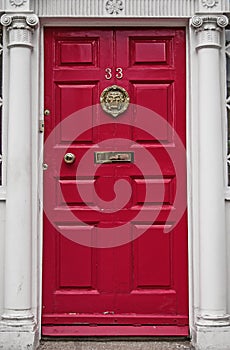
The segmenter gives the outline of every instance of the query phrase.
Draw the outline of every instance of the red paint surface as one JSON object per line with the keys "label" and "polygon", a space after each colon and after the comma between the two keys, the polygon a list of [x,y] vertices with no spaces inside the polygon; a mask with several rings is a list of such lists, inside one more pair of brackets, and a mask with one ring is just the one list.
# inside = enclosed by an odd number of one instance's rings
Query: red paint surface
{"label": "red paint surface", "polygon": [[[163,181],[157,178],[151,173],[148,180],[148,190],[146,212],[149,216],[157,207],[159,180],[164,182],[165,188],[164,205],[155,223],[141,237],[130,243],[117,248],[101,249],[85,247],[72,242],[60,234],[44,215],[43,302],[43,335],[188,335],[188,314],[187,217],[185,213],[177,226],[168,234],[163,233],[166,219],[171,209],[175,192],[175,169],[163,148],[154,138],[142,131],[130,126],[118,127],[114,124],[95,128],[83,134],[68,150],[76,155],[76,161],[72,166],[62,165],[61,174],[57,175],[54,164],[50,165],[54,188],[58,188],[56,184],[59,180],[68,207],[62,200],[58,189],[54,206],[58,226],[73,226],[73,232],[88,230],[93,231],[97,225],[108,227],[130,221],[130,230],[139,230],[146,222],[132,223],[132,216],[141,208],[145,194],[145,186],[135,165],[125,163],[121,164],[102,165],[97,172],[97,178],[89,180],[90,173],[80,180],[80,186],[84,187],[95,186],[97,193],[103,200],[112,201],[114,194],[112,189],[115,181],[122,178],[128,180],[132,187],[133,193],[131,199],[119,213],[107,215],[88,209],[74,189],[76,182],[75,175],[78,162],[86,150],[94,144],[108,137],[128,137],[145,146],[160,164],[164,177]],[[185,145],[185,33],[183,29],[143,29],[139,30],[87,29],[82,30],[57,28],[45,30],[45,107],[52,112],[45,120],[45,135],[46,139],[58,123],[76,110],[98,103],[102,90],[108,86],[115,84],[122,86],[129,92],[131,103],[148,107],[161,115],[173,126]],[[114,79],[106,80],[104,76],[106,67],[123,69],[124,76],[122,80]],[[74,222],[65,222],[65,210],[71,210],[90,226],[74,226]],[[162,130],[161,140],[167,147],[173,147],[173,133],[166,128]],[[68,131],[63,128],[57,138],[57,152],[69,139]],[[44,201],[49,200],[49,191],[47,178],[50,174],[50,170],[44,176]],[[88,201],[91,205],[95,205],[93,196],[89,196]],[[101,118],[112,118],[105,114]],[[184,177],[186,173],[184,165]]]}
{"label": "red paint surface", "polygon": [[89,327],[90,326],[57,326],[55,325],[49,326],[44,325],[43,328],[43,335],[48,336],[65,336],[69,337],[78,336],[101,336],[99,337],[108,336],[126,336],[124,337],[141,336],[145,337],[148,336],[163,336],[161,337],[170,336],[188,336],[188,326],[183,326],[179,327],[173,326],[139,326],[141,325],[135,326],[97,326],[93,325]]}

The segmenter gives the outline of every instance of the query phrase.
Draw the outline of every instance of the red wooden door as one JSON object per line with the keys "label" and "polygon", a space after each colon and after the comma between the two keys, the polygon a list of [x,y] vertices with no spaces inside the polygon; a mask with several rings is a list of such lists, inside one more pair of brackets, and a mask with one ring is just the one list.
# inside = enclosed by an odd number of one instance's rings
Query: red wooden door
{"label": "red wooden door", "polygon": [[[186,179],[185,154],[176,141],[177,134],[185,146],[185,31],[181,29],[103,29],[50,28],[45,30],[45,108],[51,112],[45,118],[45,151],[44,160],[48,167],[44,174],[44,199],[45,203],[44,226],[43,313],[43,335],[188,335],[187,217],[181,206],[174,203],[176,191],[180,191],[182,203],[186,203],[186,182],[178,179]],[[76,175],[82,159],[89,150],[103,150],[126,151],[126,138],[136,143],[133,149],[134,163],[118,162],[99,165],[92,176],[92,170],[95,165],[93,157],[88,157],[82,169],[80,176]],[[102,111],[100,104],[100,95],[105,88],[115,84],[126,89],[130,97],[130,105],[127,111],[116,118]],[[89,247],[76,237],[89,236],[96,241],[98,230],[124,226],[128,227],[130,237],[125,244],[114,246],[93,244]],[[136,105],[146,107],[160,115],[164,122],[158,130],[158,138],[139,127],[144,114],[138,113]],[[122,179],[129,183],[132,190],[129,200],[118,210],[113,206],[115,182]],[[162,177],[149,165],[145,166],[146,174],[142,174],[138,166],[138,149],[145,147],[149,156],[157,161],[161,170]],[[66,152],[76,155],[73,165],[60,161]],[[89,130],[82,132],[77,138],[73,137],[83,122],[87,118]],[[180,158],[180,172],[177,172],[170,154]],[[164,190],[163,203],[160,210],[160,189],[163,184]],[[82,199],[76,186],[87,193],[86,200]],[[136,215],[140,210],[144,213],[141,220],[135,220]],[[65,121],[77,111],[76,115],[66,127]],[[155,122],[149,113],[149,131]],[[107,139],[114,140],[110,145],[102,143]],[[172,231],[165,233],[164,228],[173,226]],[[83,108],[97,104],[95,109]],[[139,232],[145,232],[135,239]]]}

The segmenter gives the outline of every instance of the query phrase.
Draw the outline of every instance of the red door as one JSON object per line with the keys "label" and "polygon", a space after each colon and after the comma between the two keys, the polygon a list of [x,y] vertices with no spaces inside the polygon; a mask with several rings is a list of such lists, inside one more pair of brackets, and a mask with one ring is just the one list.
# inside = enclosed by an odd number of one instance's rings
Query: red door
{"label": "red door", "polygon": [[[45,30],[45,108],[51,111],[45,117],[45,150],[44,161],[49,167],[44,173],[44,214],[43,325],[43,335],[188,335],[187,229],[186,198],[185,129],[185,29],[112,29],[103,29],[50,28]],[[121,90],[111,87],[112,99],[99,102],[103,90],[114,85],[126,90],[126,110],[118,115],[110,114],[117,108],[116,99]],[[68,153],[66,161],[72,162],[71,154],[75,156],[74,163],[66,163],[63,157]],[[97,164],[103,157],[107,157],[106,163]],[[102,109],[101,102],[107,106],[107,112]]]}

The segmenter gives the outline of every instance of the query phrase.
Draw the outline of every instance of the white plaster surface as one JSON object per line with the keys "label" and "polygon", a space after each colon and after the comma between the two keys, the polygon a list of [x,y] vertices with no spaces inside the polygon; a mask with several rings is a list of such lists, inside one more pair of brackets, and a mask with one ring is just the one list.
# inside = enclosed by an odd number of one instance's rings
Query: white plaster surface
{"label": "white plaster surface", "polygon": [[2,314],[3,308],[3,282],[4,264],[4,240],[5,222],[5,203],[4,201],[0,201],[0,314]]}

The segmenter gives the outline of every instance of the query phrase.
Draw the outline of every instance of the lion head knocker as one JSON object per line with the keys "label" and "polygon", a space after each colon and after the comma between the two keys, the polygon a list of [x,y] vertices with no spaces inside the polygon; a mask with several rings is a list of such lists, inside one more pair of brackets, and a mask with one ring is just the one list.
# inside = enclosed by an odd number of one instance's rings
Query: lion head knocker
{"label": "lion head knocker", "polygon": [[130,99],[128,94],[126,90],[123,88],[116,85],[113,85],[103,90],[102,94],[101,95],[100,100],[102,108],[106,113],[110,114],[115,118],[119,115],[127,110],[129,103]]}

